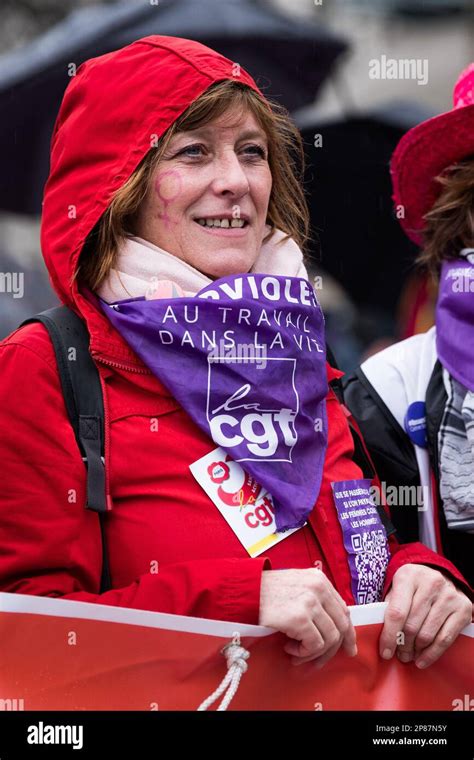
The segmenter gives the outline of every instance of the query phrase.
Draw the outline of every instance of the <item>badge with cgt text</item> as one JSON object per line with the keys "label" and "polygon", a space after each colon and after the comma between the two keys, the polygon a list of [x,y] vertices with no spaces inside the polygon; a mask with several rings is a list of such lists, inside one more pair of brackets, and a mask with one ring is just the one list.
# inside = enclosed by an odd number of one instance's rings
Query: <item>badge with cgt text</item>
{"label": "badge with cgt text", "polygon": [[300,528],[277,533],[274,514],[274,502],[269,492],[263,487],[223,450],[220,446],[190,465],[190,470],[197,481],[214,503],[251,557],[256,557],[275,544],[286,538]]}

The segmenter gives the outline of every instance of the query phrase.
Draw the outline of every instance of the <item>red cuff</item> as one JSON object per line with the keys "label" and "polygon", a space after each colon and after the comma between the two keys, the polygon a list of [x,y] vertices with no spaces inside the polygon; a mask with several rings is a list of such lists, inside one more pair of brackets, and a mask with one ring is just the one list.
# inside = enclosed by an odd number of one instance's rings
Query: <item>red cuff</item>
{"label": "red cuff", "polygon": [[233,563],[231,575],[224,579],[220,592],[219,606],[223,612],[223,619],[229,621],[259,625],[261,579],[263,570],[269,570],[273,567],[268,557],[257,557],[244,560],[239,558]]}

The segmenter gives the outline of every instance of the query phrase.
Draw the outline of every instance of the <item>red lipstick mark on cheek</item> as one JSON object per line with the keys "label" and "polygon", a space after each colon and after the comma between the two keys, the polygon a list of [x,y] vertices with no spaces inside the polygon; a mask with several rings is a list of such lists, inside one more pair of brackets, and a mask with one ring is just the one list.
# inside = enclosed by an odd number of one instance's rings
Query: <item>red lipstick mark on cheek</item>
{"label": "red lipstick mark on cheek", "polygon": [[158,215],[163,221],[168,229],[172,220],[169,214],[169,210],[172,203],[180,194],[182,189],[182,178],[180,173],[175,169],[170,169],[159,174],[155,182],[154,188],[157,195],[163,205],[163,213]]}

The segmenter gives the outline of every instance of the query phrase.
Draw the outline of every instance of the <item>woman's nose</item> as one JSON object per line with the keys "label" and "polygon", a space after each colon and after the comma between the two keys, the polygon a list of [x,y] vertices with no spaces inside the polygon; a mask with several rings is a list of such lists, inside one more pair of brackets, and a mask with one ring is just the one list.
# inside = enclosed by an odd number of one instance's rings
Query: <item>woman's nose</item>
{"label": "woman's nose", "polygon": [[214,192],[218,194],[229,192],[238,197],[245,195],[249,190],[249,181],[244,168],[235,153],[230,152],[220,158],[215,163],[214,178],[212,183]]}

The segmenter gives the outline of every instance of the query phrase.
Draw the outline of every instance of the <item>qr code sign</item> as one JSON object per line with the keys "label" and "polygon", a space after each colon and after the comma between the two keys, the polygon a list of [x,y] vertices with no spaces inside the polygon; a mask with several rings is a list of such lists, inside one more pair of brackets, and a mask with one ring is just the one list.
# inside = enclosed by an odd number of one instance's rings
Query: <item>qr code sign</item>
{"label": "qr code sign", "polygon": [[352,547],[355,554],[355,565],[358,577],[357,594],[357,604],[366,604],[380,601],[386,570],[390,557],[385,534],[382,529],[352,534]]}

